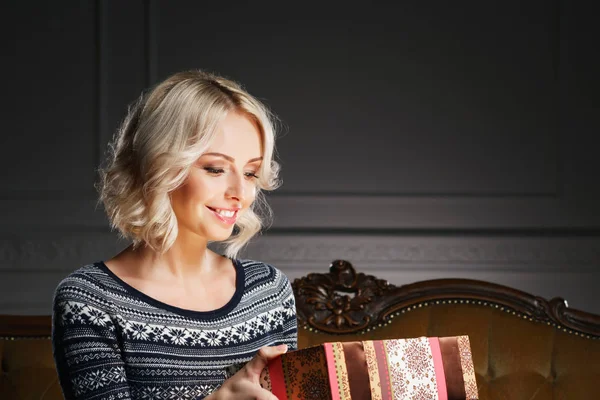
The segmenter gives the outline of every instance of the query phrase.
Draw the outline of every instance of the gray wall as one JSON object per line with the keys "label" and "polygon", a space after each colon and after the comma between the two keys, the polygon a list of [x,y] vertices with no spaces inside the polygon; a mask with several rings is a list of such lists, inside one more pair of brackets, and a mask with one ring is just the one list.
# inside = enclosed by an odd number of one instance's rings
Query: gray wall
{"label": "gray wall", "polygon": [[284,186],[269,197],[276,216],[273,227],[249,246],[245,255],[275,264],[292,279],[310,272],[323,272],[334,258],[348,259],[359,269],[398,284],[439,277],[465,277],[501,283],[545,297],[564,296],[571,306],[600,314],[600,298],[595,294],[600,283],[600,193],[597,178],[600,167],[594,140],[600,126],[598,103],[600,59],[597,48],[600,30],[588,1],[424,1],[382,6],[321,3],[317,8],[308,4],[264,7],[185,1],[71,1],[10,2],[3,13],[9,23],[2,27],[4,93],[0,203],[0,313],[49,314],[53,289],[61,278],[83,264],[109,257],[125,245],[109,229],[92,187],[108,141],[131,102],[142,89],[181,69],[203,68],[233,77],[272,107],[284,123],[278,146]]}

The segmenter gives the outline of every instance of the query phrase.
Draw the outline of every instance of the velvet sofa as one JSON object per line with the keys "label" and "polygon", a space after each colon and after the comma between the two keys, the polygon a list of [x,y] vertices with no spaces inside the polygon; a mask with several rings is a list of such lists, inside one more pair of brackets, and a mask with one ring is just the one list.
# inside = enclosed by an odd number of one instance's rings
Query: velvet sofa
{"label": "velvet sofa", "polygon": [[565,301],[559,297],[549,301],[508,287],[475,280],[457,279],[430,280],[397,287],[375,277],[356,272],[351,264],[341,259],[333,262],[328,273],[312,274],[297,280],[293,284],[297,305],[299,329],[298,335],[301,348],[326,342],[383,339],[426,336],[444,336],[469,335],[480,399],[540,400],[545,399],[585,400],[600,399],[600,317],[568,308]]}

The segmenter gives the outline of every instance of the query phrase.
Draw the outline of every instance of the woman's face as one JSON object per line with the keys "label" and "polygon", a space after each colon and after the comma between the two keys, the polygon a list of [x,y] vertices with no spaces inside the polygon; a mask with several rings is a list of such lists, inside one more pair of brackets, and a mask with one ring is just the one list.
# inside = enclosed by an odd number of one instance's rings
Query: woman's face
{"label": "woman's face", "polygon": [[240,215],[248,209],[256,197],[257,185],[257,177],[262,159],[261,134],[254,122],[242,113],[230,112],[217,128],[216,136],[209,147],[193,166],[185,183],[180,187],[171,193],[171,201],[174,212],[177,218],[180,235],[184,232],[196,234],[210,241],[221,241],[227,239],[231,234],[234,226]]}

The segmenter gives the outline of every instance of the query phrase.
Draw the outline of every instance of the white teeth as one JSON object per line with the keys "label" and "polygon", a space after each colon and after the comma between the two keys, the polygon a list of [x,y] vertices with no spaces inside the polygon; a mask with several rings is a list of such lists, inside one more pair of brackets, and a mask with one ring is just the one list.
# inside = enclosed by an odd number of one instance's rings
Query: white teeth
{"label": "white teeth", "polygon": [[234,216],[235,212],[236,211],[219,210],[216,211],[222,216],[230,218]]}

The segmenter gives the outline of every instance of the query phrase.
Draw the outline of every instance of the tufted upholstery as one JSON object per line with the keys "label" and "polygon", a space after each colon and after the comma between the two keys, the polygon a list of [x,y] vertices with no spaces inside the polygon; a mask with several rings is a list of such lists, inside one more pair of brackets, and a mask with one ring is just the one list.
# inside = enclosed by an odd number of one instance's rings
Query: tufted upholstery
{"label": "tufted upholstery", "polygon": [[[599,398],[597,386],[600,381],[600,318],[589,314],[573,311],[559,321],[557,308],[565,303],[560,298],[551,302],[502,286],[470,280],[445,280],[422,282],[397,288],[373,277],[356,274],[349,263],[338,261],[333,263],[330,274],[312,274],[293,283],[299,310],[299,347],[303,348],[325,342],[401,338],[409,337],[469,335],[481,399],[539,400],[544,399],[587,400]],[[367,314],[371,320],[368,326],[352,331],[351,325],[360,326]],[[340,268],[350,271],[348,275],[340,277]],[[569,321],[573,326],[568,327],[560,323]],[[349,299],[341,300],[348,293]],[[578,322],[578,329],[572,328]],[[336,320],[335,315],[343,317]]]}
{"label": "tufted upholstery", "polygon": [[39,400],[62,399],[62,394],[54,364],[49,336],[50,332],[50,317],[26,316],[22,317],[14,316],[0,316],[0,400]]}

